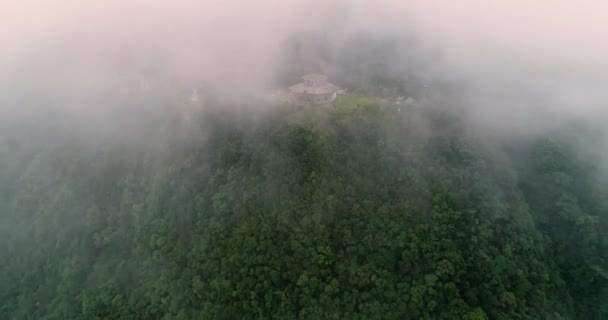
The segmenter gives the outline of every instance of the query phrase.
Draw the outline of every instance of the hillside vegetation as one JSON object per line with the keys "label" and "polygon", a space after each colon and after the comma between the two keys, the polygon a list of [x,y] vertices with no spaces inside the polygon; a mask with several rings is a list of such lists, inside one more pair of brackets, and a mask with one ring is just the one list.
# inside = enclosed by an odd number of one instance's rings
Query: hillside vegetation
{"label": "hillside vegetation", "polygon": [[599,151],[579,148],[590,132],[571,127],[545,135],[505,141],[471,128],[455,114],[414,105],[399,109],[362,97],[350,97],[334,107],[311,108],[285,107],[249,113],[210,108],[186,126],[180,118],[148,125],[138,137],[107,134],[77,135],[61,126],[27,127],[28,135],[6,129],[0,143],[0,319],[507,319],[608,319],[608,182],[600,166]]}

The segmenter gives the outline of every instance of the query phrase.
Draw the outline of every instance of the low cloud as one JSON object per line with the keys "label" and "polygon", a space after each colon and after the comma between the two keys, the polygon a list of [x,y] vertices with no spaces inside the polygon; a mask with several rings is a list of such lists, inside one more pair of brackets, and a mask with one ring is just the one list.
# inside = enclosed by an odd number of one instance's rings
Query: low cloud
{"label": "low cloud", "polygon": [[[70,110],[87,110],[104,107],[106,96],[145,77],[164,84],[185,87],[201,86],[225,95],[243,96],[276,86],[281,70],[285,69],[285,44],[298,35],[312,34],[326,43],[326,56],[310,50],[309,62],[316,59],[321,72],[331,72],[332,63],[346,53],[356,57],[356,52],[345,52],[345,44],[361,35],[371,38],[395,39],[395,45],[387,63],[407,78],[412,52],[434,52],[433,57],[424,61],[424,70],[434,79],[443,79],[462,86],[462,101],[470,106],[472,117],[481,122],[511,123],[532,111],[552,112],[560,116],[605,117],[608,93],[604,88],[608,75],[608,43],[603,40],[608,23],[603,15],[608,9],[608,4],[590,0],[574,3],[562,0],[548,1],[431,1],[296,0],[292,1],[262,0],[247,2],[234,0],[110,1],[25,0],[6,4],[3,10],[0,50],[6,54],[0,64],[4,73],[0,77],[0,86],[3,90],[2,109],[13,110],[37,103],[24,103],[37,96],[41,100],[51,97]],[[416,45],[425,50],[410,50],[411,42],[398,43],[405,37],[416,39]],[[351,58],[352,69],[360,66],[361,62]],[[303,43],[313,48],[315,43]]]}

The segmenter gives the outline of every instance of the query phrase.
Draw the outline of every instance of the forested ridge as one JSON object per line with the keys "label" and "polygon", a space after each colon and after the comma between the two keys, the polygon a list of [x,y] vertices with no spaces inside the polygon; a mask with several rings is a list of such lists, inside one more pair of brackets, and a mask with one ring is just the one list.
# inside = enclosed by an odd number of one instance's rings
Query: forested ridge
{"label": "forested ridge", "polygon": [[262,111],[210,108],[188,121],[178,116],[120,134],[77,135],[60,125],[32,125],[19,130],[4,129],[0,144],[0,319],[485,319],[608,319],[608,180],[602,167],[602,150],[582,147],[593,132],[574,125],[520,139],[498,139],[470,127],[457,113],[414,105],[399,108],[366,97],[347,96],[334,107],[311,108],[284,106]]}

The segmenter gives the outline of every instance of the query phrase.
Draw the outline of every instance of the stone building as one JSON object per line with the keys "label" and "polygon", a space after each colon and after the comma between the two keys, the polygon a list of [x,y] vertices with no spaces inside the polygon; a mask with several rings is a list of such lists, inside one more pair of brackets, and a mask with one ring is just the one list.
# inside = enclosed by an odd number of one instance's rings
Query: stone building
{"label": "stone building", "polygon": [[298,103],[318,105],[333,103],[336,99],[338,94],[341,89],[328,81],[327,77],[319,74],[310,74],[302,77],[303,82],[297,84],[289,87],[289,92],[293,101]]}

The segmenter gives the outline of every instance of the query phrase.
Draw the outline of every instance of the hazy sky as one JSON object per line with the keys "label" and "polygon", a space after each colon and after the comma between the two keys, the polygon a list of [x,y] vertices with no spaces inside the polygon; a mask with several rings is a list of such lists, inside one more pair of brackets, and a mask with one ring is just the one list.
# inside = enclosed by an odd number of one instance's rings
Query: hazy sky
{"label": "hazy sky", "polygon": [[[458,78],[467,79],[479,94],[472,94],[471,103],[485,104],[498,96],[508,97],[513,91],[530,90],[529,95],[554,96],[553,101],[542,106],[570,112],[603,112],[608,96],[604,89],[608,73],[608,43],[605,39],[608,29],[608,3],[596,0],[494,0],[428,1],[382,0],[378,1],[356,0],[261,0],[253,1],[231,0],[175,0],[171,1],[145,0],[20,0],[4,2],[0,17],[3,26],[0,30],[0,66],[4,73],[0,77],[0,88],[35,85],[54,91],[74,92],[103,86],[128,73],[147,72],[192,82],[213,81],[221,88],[228,88],[235,92],[246,92],[270,85],[276,74],[281,44],[293,34],[306,31],[324,33],[337,45],[356,34],[398,35],[405,30],[413,32],[428,46],[442,52],[442,61],[437,61],[438,69]],[[494,108],[505,107],[494,100]]]}
{"label": "hazy sky", "polygon": [[315,22],[328,17],[350,22],[353,29],[393,30],[406,20],[413,20],[423,28],[427,35],[456,46],[458,42],[481,41],[497,42],[506,47],[518,46],[544,54],[574,59],[584,58],[590,63],[608,65],[608,46],[602,38],[608,27],[608,4],[598,0],[580,0],[575,2],[564,0],[504,0],[488,1],[476,0],[446,1],[406,1],[390,0],[376,1],[354,0],[292,0],[288,1],[270,0],[244,1],[231,0],[175,1],[111,0],[107,1],[41,0],[21,0],[4,3],[1,15],[4,26],[0,32],[4,40],[1,48],[16,49],[31,46],[32,42],[47,41],[54,37],[65,36],[69,33],[82,33],[97,37],[110,35],[118,39],[99,39],[111,42],[134,37],[168,37],[182,32],[190,36],[210,37],[219,36],[226,42],[245,42],[252,37],[262,41],[259,45],[267,45],[266,40],[280,37],[302,28],[314,28]]}

